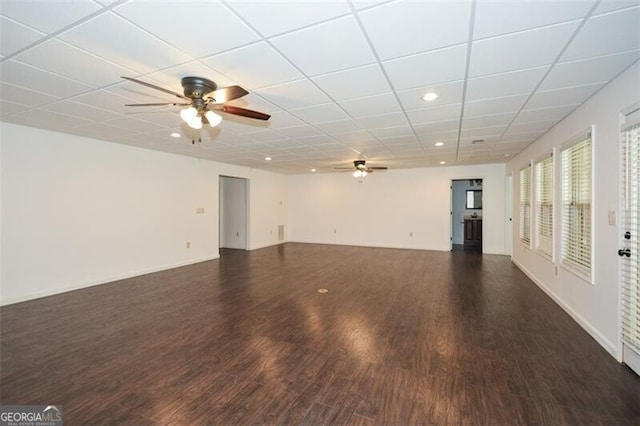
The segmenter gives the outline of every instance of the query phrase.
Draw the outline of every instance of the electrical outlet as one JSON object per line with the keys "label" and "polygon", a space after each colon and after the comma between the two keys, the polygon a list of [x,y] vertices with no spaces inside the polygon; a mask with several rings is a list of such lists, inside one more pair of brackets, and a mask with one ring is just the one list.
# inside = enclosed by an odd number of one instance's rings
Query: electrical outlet
{"label": "electrical outlet", "polygon": [[236,237],[239,237],[239,233],[237,230],[236,235]]}
{"label": "electrical outlet", "polygon": [[409,235],[411,237],[413,237],[413,232],[410,232]]}
{"label": "electrical outlet", "polygon": [[337,230],[335,227],[333,230],[334,235],[335,234],[337,234]]}
{"label": "electrical outlet", "polygon": [[190,248],[191,247],[191,243],[189,242],[186,243],[186,248]]}
{"label": "electrical outlet", "polygon": [[617,225],[616,224],[616,212],[614,211],[608,211],[608,225],[613,226]]}

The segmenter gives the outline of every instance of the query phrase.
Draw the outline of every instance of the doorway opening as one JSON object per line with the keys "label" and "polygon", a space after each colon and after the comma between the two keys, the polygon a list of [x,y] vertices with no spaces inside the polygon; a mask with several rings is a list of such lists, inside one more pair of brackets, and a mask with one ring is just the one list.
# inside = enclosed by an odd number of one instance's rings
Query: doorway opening
{"label": "doorway opening", "polygon": [[483,242],[482,238],[483,232],[483,178],[471,178],[469,179],[456,179],[451,181],[451,250],[466,250],[482,252],[483,246]]}
{"label": "doorway opening", "polygon": [[249,184],[248,179],[221,175],[219,178],[219,248],[236,249],[240,249],[247,250],[249,246],[248,217],[248,213],[249,201],[248,203]]}

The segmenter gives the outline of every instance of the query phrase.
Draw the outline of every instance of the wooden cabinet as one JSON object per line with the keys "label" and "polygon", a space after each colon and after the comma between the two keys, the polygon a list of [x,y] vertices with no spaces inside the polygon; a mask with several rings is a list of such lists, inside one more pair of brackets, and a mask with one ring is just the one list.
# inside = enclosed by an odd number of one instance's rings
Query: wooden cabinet
{"label": "wooden cabinet", "polygon": [[468,218],[464,218],[464,245],[469,246],[482,246],[482,219]]}

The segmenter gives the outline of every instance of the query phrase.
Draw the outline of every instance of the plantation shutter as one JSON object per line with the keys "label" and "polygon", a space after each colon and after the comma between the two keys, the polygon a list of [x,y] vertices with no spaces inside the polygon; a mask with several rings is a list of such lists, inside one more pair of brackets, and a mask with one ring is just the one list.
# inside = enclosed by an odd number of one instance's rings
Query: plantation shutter
{"label": "plantation shutter", "polygon": [[630,249],[630,258],[621,257],[622,313],[622,326],[623,342],[636,350],[640,356],[640,234],[640,174],[640,112],[636,112],[634,119],[630,124],[627,118],[627,127],[622,130],[623,143],[622,158],[622,165],[623,178],[622,182],[624,214],[622,220],[622,232],[629,232],[629,238],[622,236],[622,247]]}
{"label": "plantation shutter", "polygon": [[529,246],[530,242],[531,206],[530,207],[531,199],[530,189],[531,187],[531,166],[528,166],[520,171],[520,223],[519,236],[521,241]]}
{"label": "plantation shutter", "polygon": [[536,250],[551,258],[553,251],[553,158],[550,157],[536,164],[535,168],[536,182],[536,189],[535,193],[536,201]]}
{"label": "plantation shutter", "polygon": [[591,266],[591,253],[592,231],[591,227],[592,169],[592,146],[590,133],[587,138],[562,151],[562,256],[561,263],[575,270],[579,273],[590,278]]}

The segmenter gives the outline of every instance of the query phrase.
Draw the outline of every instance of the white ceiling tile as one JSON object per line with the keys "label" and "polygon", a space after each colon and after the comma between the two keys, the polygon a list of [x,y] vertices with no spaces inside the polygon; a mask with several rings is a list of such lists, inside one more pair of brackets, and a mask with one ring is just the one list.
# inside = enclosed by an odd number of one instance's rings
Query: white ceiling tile
{"label": "white ceiling tile", "polygon": [[24,112],[32,107],[12,102],[7,100],[3,97],[0,101],[0,117],[4,117],[9,115]]}
{"label": "white ceiling tile", "polygon": [[466,100],[470,101],[503,97],[521,94],[530,93],[536,86],[544,75],[548,67],[541,67],[532,69],[517,71],[491,76],[473,78],[468,80]]}
{"label": "white ceiling tile", "polygon": [[301,30],[271,39],[272,44],[307,75],[312,76],[345,69],[374,62],[375,58],[355,19],[349,16]]}
{"label": "white ceiling tile", "polygon": [[616,10],[625,8],[638,6],[638,0],[602,0],[592,15],[597,15],[609,12]]}
{"label": "white ceiling tile", "polygon": [[105,90],[97,90],[71,98],[73,101],[95,106],[104,109],[120,113],[124,113],[130,111],[130,108],[125,107],[125,104],[136,102],[130,98],[129,98],[118,95]]}
{"label": "white ceiling tile", "polygon": [[451,2],[433,2],[423,1],[397,2],[360,12],[361,21],[380,58],[384,60],[437,49],[467,42],[470,19],[471,2],[466,0]]}
{"label": "white ceiling tile", "polygon": [[556,124],[557,120],[549,120],[551,121],[538,122],[534,122],[524,123],[514,122],[506,131],[502,137],[510,137],[514,135],[529,134],[541,134]]}
{"label": "white ceiling tile", "polygon": [[[155,2],[151,9],[147,0],[142,1],[130,1],[116,8],[115,12],[125,17],[194,58],[198,58],[227,50],[258,40],[257,34],[225,7],[221,2],[165,1]],[[212,17],[211,22],[197,23],[198,18]],[[188,23],[185,25],[176,25],[176,23]]]}
{"label": "white ceiling tile", "polygon": [[351,3],[353,4],[356,9],[360,10],[362,9],[374,7],[380,5],[384,3],[388,3],[395,0],[352,0]]}
{"label": "white ceiling tile", "polygon": [[156,130],[157,126],[157,122],[153,124],[146,121],[131,117],[123,117],[115,119],[104,121],[104,125],[112,126],[127,130],[131,132],[143,132],[151,130]]}
{"label": "white ceiling tile", "polygon": [[[471,63],[469,77],[475,77],[552,64],[578,26],[578,21],[573,22],[491,38],[472,43]],[[522,46],[526,46],[526,55],[522,51]]]}
{"label": "white ceiling tile", "polygon": [[254,89],[300,79],[304,76],[284,58],[264,41],[203,59],[202,62],[217,71],[233,79],[247,89]]}
{"label": "white ceiling tile", "polygon": [[290,110],[291,113],[307,123],[315,124],[325,122],[342,120],[351,118],[335,103],[328,103],[326,104],[316,105],[303,108]]}
{"label": "white ceiling tile", "polygon": [[578,86],[537,92],[531,97],[525,106],[525,109],[533,109],[557,106],[579,104],[583,102],[587,99],[603,86],[603,82],[598,83]]}
{"label": "white ceiling tile", "polygon": [[348,100],[339,102],[339,103],[353,118],[359,118],[396,112],[400,112],[401,108],[392,92],[384,94],[367,97]]}
{"label": "white ceiling tile", "polygon": [[404,114],[400,112],[385,114],[360,118],[356,120],[361,127],[371,130],[383,128],[396,128],[400,126],[407,126],[408,124],[407,120]]}
{"label": "white ceiling tile", "polygon": [[420,124],[434,122],[455,120],[460,118],[461,110],[461,104],[452,104],[438,107],[426,108],[418,110],[408,111],[407,115],[411,123],[415,125]]}
{"label": "white ceiling tile", "polygon": [[482,116],[496,114],[503,112],[516,112],[520,110],[528,97],[528,93],[520,95],[510,96],[492,99],[485,99],[477,101],[472,101],[465,104],[464,116],[469,117]]}
{"label": "white ceiling tile", "polygon": [[415,125],[414,129],[419,138],[423,138],[428,137],[428,138],[435,137],[439,139],[449,139],[452,137],[457,137],[459,125],[459,120],[453,120],[449,121],[445,121]]}
{"label": "white ceiling tile", "polygon": [[218,87],[223,87],[238,84],[238,82],[221,74],[209,67],[198,61],[192,61],[187,63],[148,74],[146,77],[156,82],[155,84],[178,93],[184,93],[180,82],[183,77],[192,76],[199,76],[214,81]]}
{"label": "white ceiling tile", "polygon": [[8,60],[0,64],[0,74],[2,77],[2,81],[18,86],[22,86],[26,88],[50,95],[64,98],[73,96],[92,89],[91,86],[69,79],[61,77],[37,68],[12,60]]}
{"label": "white ceiling tile", "polygon": [[42,107],[42,109],[84,119],[90,121],[103,121],[116,118],[120,115],[113,112],[87,105],[67,100],[56,102]]}
{"label": "white ceiling tile", "polygon": [[132,109],[126,113],[126,116],[146,121],[147,122],[154,123],[165,127],[177,129],[183,126],[184,122],[180,117],[178,109],[170,110],[160,110],[158,109],[154,110]]}
{"label": "white ceiling tile", "polygon": [[335,139],[345,144],[360,143],[370,142],[376,140],[366,131],[362,130],[360,131],[349,132],[341,133],[337,133],[333,135]]}
{"label": "white ceiling tile", "polygon": [[[463,81],[454,81],[456,82],[445,83],[434,85],[399,91],[397,93],[401,104],[405,110],[415,110],[425,108],[454,104],[462,102]],[[428,92],[432,92],[438,94],[438,98],[433,101],[425,101],[421,98]]]}
{"label": "white ceiling tile", "polygon": [[142,73],[148,73],[158,69],[172,66],[190,61],[190,57],[116,15],[107,12],[60,35],[59,38],[85,50],[93,52],[104,58],[121,66]]}
{"label": "white ceiling tile", "polygon": [[4,16],[0,16],[0,54],[5,57],[33,43],[44,36],[44,33],[42,33],[6,18]]}
{"label": "white ceiling tile", "polygon": [[269,122],[269,129],[278,129],[288,127],[292,127],[304,125],[305,123],[290,113],[283,111],[277,111],[272,113]]}
{"label": "white ceiling tile", "polygon": [[309,1],[299,2],[291,1],[269,2],[232,0],[227,3],[245,19],[248,23],[265,37],[269,37],[317,23],[349,13],[350,9],[345,0],[327,2],[323,1]]}
{"label": "white ceiling tile", "polygon": [[318,136],[300,137],[295,140],[304,145],[310,146],[325,145],[330,144],[334,145],[337,143],[334,139],[329,136],[325,135],[316,135]]}
{"label": "white ceiling tile", "polygon": [[120,76],[131,74],[130,70],[125,69],[63,42],[51,39],[16,56],[16,60],[39,68],[48,71],[97,87],[109,85],[120,80]]}
{"label": "white ceiling tile", "polygon": [[567,115],[577,107],[577,105],[566,105],[562,106],[536,109],[529,109],[521,111],[514,122],[514,124],[545,121],[559,120]]}
{"label": "white ceiling tile", "polygon": [[9,84],[2,82],[0,85],[0,93],[2,100],[11,102],[22,105],[26,107],[35,107],[53,102],[59,99],[58,98],[51,96],[22,87]]}
{"label": "white ceiling tile", "polygon": [[342,120],[331,122],[320,123],[316,125],[317,128],[323,131],[328,134],[333,134],[345,132],[349,132],[363,130],[362,126],[360,125],[354,120],[348,119],[350,120]]}
{"label": "white ceiling tile", "polygon": [[381,140],[403,137],[414,137],[413,129],[407,124],[402,126],[381,128],[375,129],[371,129],[371,134]]}
{"label": "white ceiling tile", "polygon": [[314,136],[323,134],[319,130],[313,127],[309,126],[297,126],[295,127],[289,127],[277,130],[278,132],[286,136],[293,138]]}
{"label": "white ceiling tile", "polygon": [[538,90],[547,90],[609,81],[625,69],[634,62],[640,58],[640,50],[618,54],[576,61],[560,63],[556,65],[542,83]]}
{"label": "white ceiling tile", "polygon": [[370,64],[341,71],[313,77],[312,80],[334,100],[344,100],[384,93],[391,91],[391,88],[379,64]]}
{"label": "white ceiling tile", "polygon": [[28,1],[20,0],[2,0],[1,9],[1,13],[6,16],[40,31],[50,34],[61,29],[98,11],[102,10],[100,6],[89,0],[72,0],[68,1],[60,0],[53,1],[45,0],[32,0]]}
{"label": "white ceiling tile", "polygon": [[640,49],[640,6],[635,8],[622,10],[590,18],[572,42],[561,58],[563,62],[637,49]]}
{"label": "white ceiling tile", "polygon": [[464,117],[462,125],[463,129],[474,129],[488,127],[501,126],[505,126],[509,124],[517,114],[513,112],[512,113],[496,114],[492,115],[471,117],[472,118]]}
{"label": "white ceiling tile", "polygon": [[299,108],[328,102],[332,101],[327,96],[312,83],[307,80],[298,80],[298,81],[286,83],[256,90],[255,92],[280,108],[287,109]]}
{"label": "white ceiling tile", "polygon": [[499,138],[507,129],[507,125],[501,125],[496,126],[476,128],[467,128],[463,129],[460,135],[460,140],[466,140],[470,141],[478,139],[495,138]]}
{"label": "white ceiling tile", "polygon": [[453,47],[384,62],[383,65],[395,90],[399,90],[420,87],[426,87],[441,83],[459,80],[463,79],[465,75],[467,52],[467,45]]}
{"label": "white ceiling tile", "polygon": [[49,111],[41,109],[37,109],[35,110],[29,111],[29,115],[42,124],[52,124],[58,127],[70,128],[87,124],[91,122],[91,121],[75,116],[68,115],[53,111]]}
{"label": "white ceiling tile", "polygon": [[248,94],[243,97],[236,99],[226,103],[228,105],[236,106],[260,111],[265,113],[272,114],[281,109],[263,97],[254,92]]}
{"label": "white ceiling tile", "polygon": [[474,40],[540,27],[582,18],[591,8],[595,0],[575,1],[555,1],[551,2],[543,1],[510,1],[478,0],[476,4],[474,28]]}
{"label": "white ceiling tile", "polygon": [[275,141],[280,141],[286,138],[281,133],[275,132],[271,130],[260,130],[260,131],[245,133],[244,132],[243,137],[255,142],[267,142],[267,143]]}

